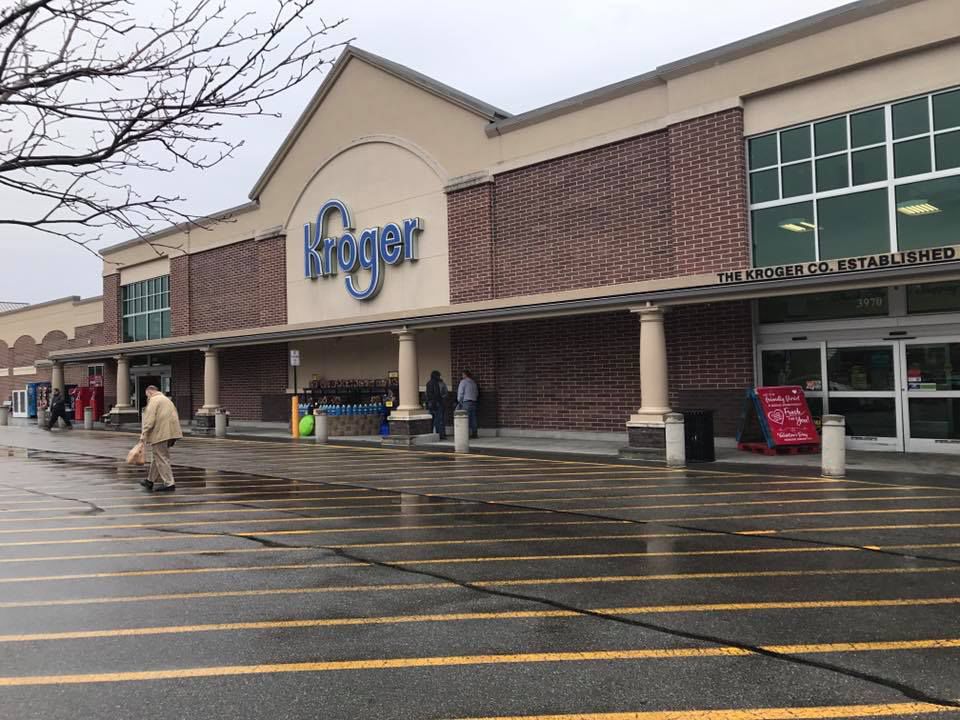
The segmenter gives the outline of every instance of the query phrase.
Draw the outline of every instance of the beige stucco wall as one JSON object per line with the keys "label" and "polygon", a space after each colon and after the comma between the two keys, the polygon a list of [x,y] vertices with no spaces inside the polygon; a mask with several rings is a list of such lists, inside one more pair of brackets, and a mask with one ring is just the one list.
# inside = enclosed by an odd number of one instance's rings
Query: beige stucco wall
{"label": "beige stucco wall", "polygon": [[70,340],[76,337],[76,327],[99,323],[103,321],[102,310],[103,306],[100,298],[77,301],[72,298],[52,302],[7,313],[0,314],[0,339],[12,347],[18,338],[25,335],[32,337],[38,345],[49,332],[57,330],[62,331]]}
{"label": "beige stucco wall", "polygon": [[[329,160],[309,183],[289,214],[287,242],[287,298],[288,320],[291,324],[337,318],[360,318],[391,311],[413,310],[449,304],[449,284],[445,179],[430,161],[411,146],[402,146],[382,139],[355,145]],[[356,236],[364,229],[415,217],[423,218],[423,228],[418,241],[419,259],[415,262],[404,261],[394,266],[383,265],[381,291],[369,300],[359,301],[351,297],[344,286],[346,275],[341,272],[332,276],[309,279],[304,276],[303,223],[315,222],[319,208],[332,197],[343,201],[351,212]],[[344,231],[338,212],[327,225],[327,235],[338,236]],[[369,271],[359,270],[354,273],[355,281],[361,288],[369,287]]]}
{"label": "beige stucco wall", "polygon": [[[301,365],[298,371],[298,384],[303,387],[308,385],[315,375],[322,380],[364,380],[386,378],[387,373],[398,369],[398,340],[394,335],[382,333],[348,337],[291,343],[288,347],[301,350]],[[420,332],[417,336],[418,366],[421,386],[425,386],[433,369],[440,370],[447,384],[451,385],[451,367],[449,329],[436,329]],[[292,370],[289,381],[292,385]]]}
{"label": "beige stucco wall", "polygon": [[170,261],[169,257],[165,256],[130,267],[123,267],[120,272],[121,280],[121,285],[125,285],[169,274],[170,272]]}
{"label": "beige stucco wall", "polygon": [[918,94],[946,88],[960,83],[960,42],[892,59],[780,90],[747,98],[744,107],[745,134],[752,135],[783,127],[892,101]]}

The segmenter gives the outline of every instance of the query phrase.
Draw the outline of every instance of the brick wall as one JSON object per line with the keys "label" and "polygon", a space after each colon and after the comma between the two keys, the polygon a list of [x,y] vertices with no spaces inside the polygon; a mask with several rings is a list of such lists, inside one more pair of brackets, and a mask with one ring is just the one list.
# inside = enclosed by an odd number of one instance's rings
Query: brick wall
{"label": "brick wall", "polygon": [[749,250],[742,110],[736,108],[671,126],[667,129],[496,175],[493,184],[448,193],[450,288],[453,302],[465,302],[705,273],[749,265]]}
{"label": "brick wall", "polygon": [[680,276],[716,272],[749,266],[750,258],[749,232],[747,219],[746,174],[743,139],[743,113],[737,109],[699,118],[669,127],[671,204],[672,212],[671,235],[676,265],[674,272]]}
{"label": "brick wall", "polygon": [[[235,420],[263,420],[284,421],[288,419],[289,403],[286,398],[288,354],[285,343],[237,348],[227,348],[220,351],[220,402]],[[179,353],[172,356],[171,381],[172,394],[182,419],[192,418],[203,404],[204,390],[204,353],[196,352]]]}
{"label": "brick wall", "polygon": [[448,194],[448,235],[450,276],[451,280],[450,295],[452,303],[486,300],[493,296],[493,267],[494,257],[493,234],[493,182],[488,182]]}
{"label": "brick wall", "polygon": [[171,321],[175,335],[194,334],[267,326],[286,323],[285,242],[283,237],[262,240],[249,240],[195,254],[186,259],[176,257],[171,263]]}
{"label": "brick wall", "polygon": [[176,257],[172,257],[170,261],[170,292],[171,332],[173,336],[190,335],[191,318],[190,309],[190,289],[191,285],[190,270],[191,255],[181,255]]}
{"label": "brick wall", "polygon": [[[463,327],[451,329],[451,357],[455,376],[465,365],[473,371],[481,388],[481,426],[602,432],[625,432],[625,423],[640,405],[639,320],[631,313],[621,312],[595,315]],[[682,307],[668,311],[666,323],[671,403],[676,410],[707,408],[715,410],[715,428],[718,435],[733,436],[745,388],[753,383],[752,336],[749,302]]]}
{"label": "brick wall", "polygon": [[671,406],[677,410],[706,408],[715,410],[714,422],[717,435],[730,437],[734,435],[742,407],[745,390],[754,383],[752,323],[749,301],[734,302],[678,307],[667,312],[665,322],[666,328]]}
{"label": "brick wall", "polygon": [[[497,175],[494,187],[494,296],[502,297],[613,284],[673,274],[668,240],[670,231],[668,133],[659,132]],[[451,276],[451,286],[462,278]]]}
{"label": "brick wall", "polygon": [[110,274],[103,277],[103,319],[102,340],[103,344],[116,344],[122,341],[120,317],[121,317],[121,307],[120,274]]}

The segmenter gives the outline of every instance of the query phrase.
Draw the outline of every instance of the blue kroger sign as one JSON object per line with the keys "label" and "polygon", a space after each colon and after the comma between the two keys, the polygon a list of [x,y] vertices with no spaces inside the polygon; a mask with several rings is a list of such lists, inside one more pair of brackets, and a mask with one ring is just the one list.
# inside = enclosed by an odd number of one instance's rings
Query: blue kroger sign
{"label": "blue kroger sign", "polygon": [[[392,222],[379,227],[366,228],[357,235],[350,214],[345,204],[341,200],[330,199],[320,209],[315,223],[305,223],[304,228],[304,265],[305,277],[312,279],[334,276],[340,271],[346,274],[345,285],[347,292],[356,300],[366,300],[375,296],[379,291],[383,281],[384,265],[398,265],[403,261],[417,261],[417,236],[423,228],[423,221],[420,217],[405,219],[400,223]],[[339,237],[328,236],[327,229],[329,218],[338,213],[345,232]],[[360,288],[353,273],[361,268],[370,272],[369,285],[365,288]]]}

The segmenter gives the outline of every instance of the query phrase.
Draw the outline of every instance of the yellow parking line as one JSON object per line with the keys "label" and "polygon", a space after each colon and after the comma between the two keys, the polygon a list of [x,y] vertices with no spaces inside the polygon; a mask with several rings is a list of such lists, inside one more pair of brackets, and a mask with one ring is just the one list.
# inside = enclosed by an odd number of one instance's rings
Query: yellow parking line
{"label": "yellow parking line", "polygon": [[502,716],[464,719],[469,720],[819,720],[888,717],[954,712],[955,708],[919,702],[887,704],[772,708],[718,709],[654,711],[512,716]]}
{"label": "yellow parking line", "polygon": [[[431,507],[468,504],[461,500],[448,499],[444,496],[424,495],[427,499],[415,501],[405,500],[396,495],[387,503],[351,505],[323,504],[276,508],[268,507],[240,507],[208,510],[203,508],[186,510],[154,511],[110,514],[103,516],[109,519],[163,516],[211,515],[296,512],[301,511],[382,508],[407,507]],[[933,499],[946,499],[951,496],[927,495],[923,496],[897,496],[889,497],[879,496],[848,498],[825,498],[781,499],[757,501],[733,501],[700,503],[660,504],[644,506],[650,509],[674,509],[708,507],[748,506],[829,503],[915,501]],[[638,495],[606,495],[587,497],[561,498],[524,498],[522,502],[545,502],[560,503],[596,500],[608,500],[665,497],[657,494],[642,494]],[[0,523],[34,523],[39,521],[68,520],[84,521],[89,518],[69,514],[37,517],[0,518]],[[386,498],[360,495],[334,498],[329,500],[361,500],[378,501]],[[14,529],[0,532],[15,532]],[[45,528],[36,528],[39,532]]]}
{"label": "yellow parking line", "polygon": [[[343,515],[312,517],[226,520],[207,522],[202,520],[165,523],[139,523],[92,525],[69,527],[15,529],[0,529],[0,535],[11,534],[76,532],[85,531],[139,529],[159,529],[192,526],[215,526],[243,524],[249,525],[269,523],[273,524],[292,523],[331,522],[349,520],[360,520],[394,518],[398,517],[398,512],[361,515]],[[429,517],[445,517],[456,516],[460,517],[543,514],[544,511],[537,509],[527,510],[490,510],[464,513],[460,512],[429,513]]]}
{"label": "yellow parking line", "polygon": [[[431,559],[389,559],[381,561],[390,564],[411,566],[449,564],[475,564],[495,562],[555,561],[579,559],[606,559],[738,555],[776,554],[781,553],[797,554],[833,552],[840,553],[864,552],[860,548],[844,547],[819,547],[807,548],[791,547],[780,548],[729,550],[598,553],[510,556],[466,557]],[[133,570],[108,572],[0,578],[0,584],[85,579],[95,579],[226,572],[244,573],[249,572],[337,567],[365,566],[369,563],[342,563],[319,563],[287,564],[268,566],[234,566],[195,568],[165,568],[149,570]],[[936,547],[956,547],[960,544],[943,544]]]}
{"label": "yellow parking line", "polygon": [[[922,574],[958,572],[960,567],[938,567],[934,568],[896,568],[829,570],[765,571],[683,573],[652,575],[590,576],[555,578],[472,580],[471,585],[482,587],[497,587],[596,584],[753,578],[764,577],[805,577],[828,576]],[[263,596],[330,593],[388,592],[431,589],[455,589],[461,586],[451,582],[421,583],[293,588],[281,588],[124,596],[13,601],[0,603],[0,609],[28,608],[149,602],[195,599],[211,599],[231,597],[259,597]]]}
{"label": "yellow parking line", "polygon": [[[637,539],[642,540],[663,538],[715,537],[715,533],[640,533],[576,536],[548,536],[524,538],[497,538],[446,540],[407,541],[341,544],[328,544],[324,547],[342,549],[368,549],[375,548],[462,545],[513,543],[552,542],[558,541],[569,542],[623,539]],[[82,560],[166,556],[252,553],[290,551],[317,551],[312,547],[295,548],[279,547],[277,548],[245,548],[185,550],[116,553],[28,557],[20,558],[0,558],[0,564],[51,561],[73,561]]]}
{"label": "yellow parking line", "polygon": [[[236,538],[334,534],[339,533],[392,532],[444,529],[471,529],[479,527],[503,527],[502,522],[489,523],[473,522],[468,525],[462,523],[442,524],[421,524],[405,526],[390,526],[284,530],[267,530],[244,532],[234,532],[227,536],[219,533],[186,532],[164,535],[159,535],[108,537],[2,542],[0,547],[14,547],[48,545],[78,544],[149,541],[153,542],[203,538],[217,538],[232,537]],[[608,520],[564,521],[544,521],[521,523],[511,523],[509,527],[542,527],[576,525],[631,525],[629,521],[612,519]]]}
{"label": "yellow parking line", "polygon": [[[574,662],[602,662],[636,660],[737,657],[754,655],[752,651],[735,647],[719,647],[650,649],[452,656],[405,658],[376,658],[372,659],[201,667],[139,671],[61,675],[0,677],[0,687],[8,687],[123,682],[308,672],[323,672],[490,665]],[[777,646],[768,646],[763,649],[772,652],[798,654],[815,654],[960,648],[960,639],[933,639],[916,641]]]}
{"label": "yellow parking line", "polygon": [[[554,618],[584,618],[589,616],[573,610],[530,610],[526,611],[485,612],[365,617],[326,618],[289,620],[278,620],[111,629],[0,635],[0,643],[55,641],[214,632],[227,632],[276,629],[294,629],[395,624]],[[652,614],[735,612],[845,608],[906,607],[920,607],[954,605],[960,604],[960,597],[857,600],[834,600],[789,602],[728,603],[599,608],[589,609],[593,613],[615,616],[630,616]]]}

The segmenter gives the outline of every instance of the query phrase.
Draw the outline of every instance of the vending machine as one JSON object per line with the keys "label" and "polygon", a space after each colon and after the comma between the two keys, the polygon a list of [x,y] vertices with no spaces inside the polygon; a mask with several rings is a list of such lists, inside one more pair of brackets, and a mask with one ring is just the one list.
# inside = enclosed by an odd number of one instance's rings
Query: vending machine
{"label": "vending machine", "polygon": [[51,394],[51,384],[48,382],[35,382],[26,384],[27,416],[31,418],[36,418],[39,410],[46,410],[49,406],[49,402]]}

